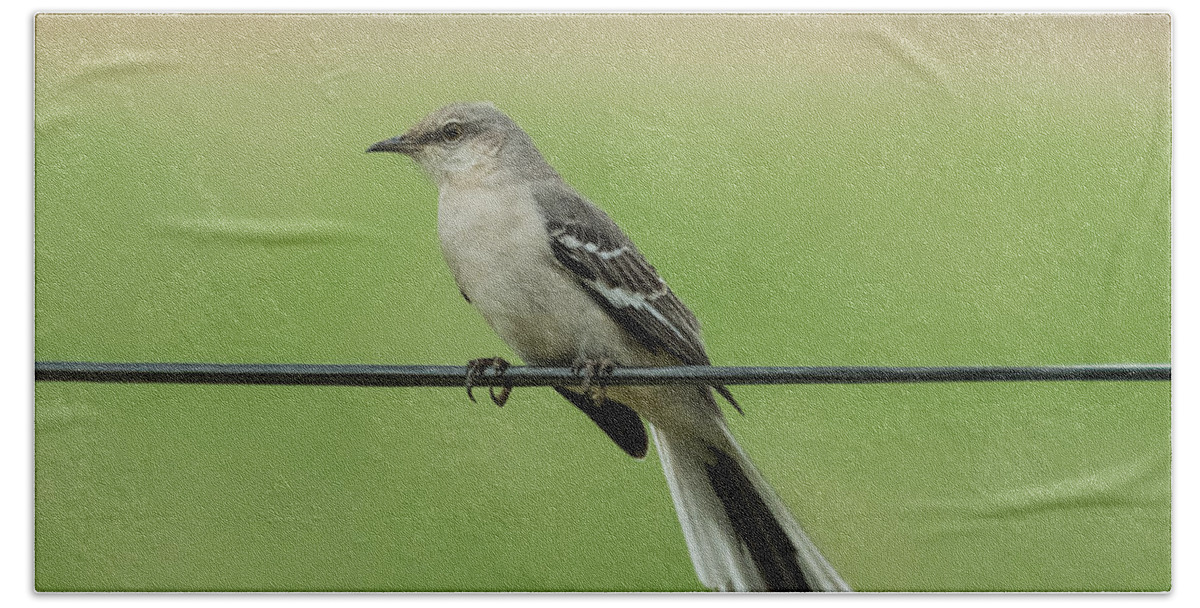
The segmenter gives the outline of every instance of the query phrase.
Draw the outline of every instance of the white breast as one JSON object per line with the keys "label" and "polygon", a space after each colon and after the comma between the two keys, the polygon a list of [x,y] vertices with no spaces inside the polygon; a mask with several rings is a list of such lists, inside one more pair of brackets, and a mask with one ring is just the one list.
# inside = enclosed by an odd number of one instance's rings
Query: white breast
{"label": "white breast", "polygon": [[439,189],[438,228],[443,254],[459,287],[498,335],[529,364],[568,364],[579,357],[609,357],[619,361],[629,359],[631,345],[623,332],[554,260],[544,222],[527,187],[491,184],[487,187],[445,186]]}

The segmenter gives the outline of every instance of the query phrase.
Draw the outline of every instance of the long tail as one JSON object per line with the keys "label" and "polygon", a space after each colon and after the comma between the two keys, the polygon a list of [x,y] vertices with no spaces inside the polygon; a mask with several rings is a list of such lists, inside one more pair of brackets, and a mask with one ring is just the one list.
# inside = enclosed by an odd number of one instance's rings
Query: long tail
{"label": "long tail", "polygon": [[823,556],[725,428],[723,421],[717,418],[727,442],[719,447],[710,441],[650,426],[695,568],[702,583],[709,588],[726,591],[851,591],[848,586]]}

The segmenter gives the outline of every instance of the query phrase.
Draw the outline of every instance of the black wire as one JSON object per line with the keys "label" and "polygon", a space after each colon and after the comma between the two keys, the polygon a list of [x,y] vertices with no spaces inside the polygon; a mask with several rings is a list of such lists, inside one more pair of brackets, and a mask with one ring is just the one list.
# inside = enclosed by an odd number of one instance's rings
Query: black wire
{"label": "black wire", "polygon": [[[768,384],[838,384],[952,382],[1075,381],[1166,381],[1171,379],[1171,364],[1097,364],[1089,365],[909,367],[877,366],[768,367],[723,367],[695,366],[640,368],[617,368],[603,382],[607,385],[703,384],[708,385]],[[461,387],[466,383],[466,366],[428,365],[214,364],[210,363],[123,363],[35,361],[35,381],[148,383],[301,385],[401,387]],[[499,378],[489,371],[474,381],[476,386],[577,386],[580,378],[569,368],[511,367]]]}

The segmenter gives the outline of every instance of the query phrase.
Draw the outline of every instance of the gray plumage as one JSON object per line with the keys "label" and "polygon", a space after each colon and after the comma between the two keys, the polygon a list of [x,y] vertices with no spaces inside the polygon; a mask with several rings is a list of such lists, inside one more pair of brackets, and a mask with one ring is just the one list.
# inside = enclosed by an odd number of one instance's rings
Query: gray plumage
{"label": "gray plumage", "polygon": [[[612,219],[564,182],[520,127],[491,103],[458,103],[434,111],[402,135],[373,145],[368,151],[400,152],[414,159],[438,186],[438,230],[442,251],[461,292],[505,342],[530,365],[564,366],[604,360],[627,366],[709,365],[697,320]],[[603,399],[572,387],[559,387],[559,393],[595,421],[624,451],[638,458],[645,454],[647,440],[641,417],[649,423],[699,580],[711,588],[725,590],[849,590],[733,439],[709,388],[689,386],[608,387]],[[726,387],[712,387],[731,401]]]}

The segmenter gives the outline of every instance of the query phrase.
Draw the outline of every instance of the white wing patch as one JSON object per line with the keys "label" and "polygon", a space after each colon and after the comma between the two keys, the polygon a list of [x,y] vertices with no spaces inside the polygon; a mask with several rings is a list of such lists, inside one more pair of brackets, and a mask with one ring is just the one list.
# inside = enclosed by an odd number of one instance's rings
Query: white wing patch
{"label": "white wing patch", "polygon": [[564,233],[560,229],[555,236],[565,246],[572,249],[581,249],[598,257],[603,260],[610,260],[622,255],[629,251],[628,246],[622,246],[616,249],[610,250],[603,250],[596,243],[584,242],[572,235]]}
{"label": "white wing patch", "polygon": [[[657,321],[668,328],[682,340],[687,340],[682,331],[667,319],[653,304],[648,301],[646,296],[640,293],[631,292],[619,287],[610,287],[602,282],[591,280],[593,281],[585,281],[589,286],[616,307],[627,308],[636,308],[646,311]],[[665,292],[657,292],[653,295],[661,295]]]}
{"label": "white wing patch", "polygon": [[562,265],[575,274],[576,278],[610,313],[627,330],[648,346],[664,349],[687,364],[707,364],[708,360],[699,336],[699,326],[694,316],[677,298],[653,268],[627,240],[622,238],[599,238],[590,230],[578,224],[568,223],[550,227],[549,231],[555,256]]}

